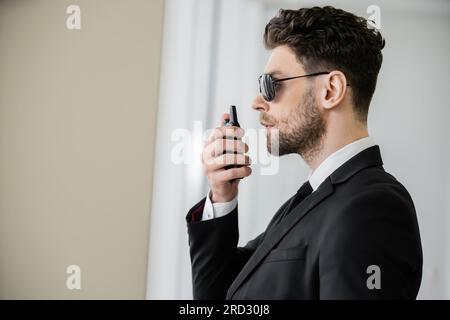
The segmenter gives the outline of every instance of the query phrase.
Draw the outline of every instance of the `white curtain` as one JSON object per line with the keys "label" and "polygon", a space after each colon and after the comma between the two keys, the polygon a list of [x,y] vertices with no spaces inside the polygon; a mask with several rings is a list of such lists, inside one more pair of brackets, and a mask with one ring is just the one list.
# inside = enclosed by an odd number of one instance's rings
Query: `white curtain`
{"label": "white curtain", "polygon": [[[166,0],[166,9],[157,130],[149,252],[147,299],[192,299],[190,265],[185,218],[187,211],[206,194],[208,188],[200,163],[203,132],[218,125],[218,120],[231,104],[237,105],[241,127],[259,129],[259,116],[251,107],[251,101],[258,91],[257,78],[263,70],[268,54],[261,45],[264,26],[280,7],[286,8],[330,4],[364,16],[371,1],[325,1],[225,0]],[[424,274],[419,298],[450,298],[450,277],[446,274],[450,266],[449,237],[446,232],[450,224],[450,172],[448,168],[450,161],[449,128],[450,112],[446,95],[450,82],[450,66],[448,61],[450,46],[447,35],[450,25],[450,9],[447,1],[384,1],[377,2],[381,10],[382,32],[387,41],[382,69],[369,116],[369,131],[381,147],[386,169],[399,179],[409,190],[415,202],[421,231],[424,254]],[[307,176],[308,168],[298,156],[292,155],[280,158],[279,171],[276,175],[261,175],[263,164],[256,153],[252,176],[241,181],[239,194],[240,244],[244,244],[262,231],[277,208],[294,193]],[[181,140],[191,146],[181,154],[176,151]],[[177,163],[183,155],[190,163]]]}

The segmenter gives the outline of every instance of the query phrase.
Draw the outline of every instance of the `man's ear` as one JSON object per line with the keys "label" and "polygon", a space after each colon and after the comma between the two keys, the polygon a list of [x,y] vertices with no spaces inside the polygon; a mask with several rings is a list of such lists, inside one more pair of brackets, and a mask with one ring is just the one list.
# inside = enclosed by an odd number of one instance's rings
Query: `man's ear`
{"label": "man's ear", "polygon": [[334,107],[340,104],[344,98],[347,91],[347,80],[344,74],[340,71],[331,71],[330,73],[322,78],[322,90],[320,90],[320,99],[321,104],[325,109],[329,110]]}

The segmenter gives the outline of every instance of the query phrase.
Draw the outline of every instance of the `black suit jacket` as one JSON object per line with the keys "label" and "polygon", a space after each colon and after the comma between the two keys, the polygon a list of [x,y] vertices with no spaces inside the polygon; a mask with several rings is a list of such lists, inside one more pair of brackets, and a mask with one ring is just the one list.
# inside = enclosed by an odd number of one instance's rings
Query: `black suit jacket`
{"label": "black suit jacket", "polygon": [[[392,176],[383,169],[379,146],[373,146],[359,153],[340,167],[323,182],[319,188],[298,205],[278,224],[274,224],[290,199],[279,209],[265,231],[243,247],[238,247],[238,208],[225,216],[205,221],[192,222],[192,213],[202,211],[205,199],[196,204],[187,215],[187,221],[192,269],[194,299],[415,299],[421,283],[422,267],[422,251],[418,225],[413,202],[406,189]],[[378,277],[380,288],[373,288],[366,283],[375,283],[373,276]],[[379,272],[375,271],[369,266],[378,266]]]}

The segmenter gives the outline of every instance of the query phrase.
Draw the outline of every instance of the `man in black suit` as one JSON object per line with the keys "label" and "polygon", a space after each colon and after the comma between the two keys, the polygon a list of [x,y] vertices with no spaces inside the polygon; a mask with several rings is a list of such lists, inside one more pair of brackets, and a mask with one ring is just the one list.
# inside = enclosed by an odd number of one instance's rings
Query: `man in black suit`
{"label": "man in black suit", "polygon": [[[422,252],[418,224],[412,199],[402,184],[384,170],[379,148],[368,134],[367,115],[382,60],[381,50],[385,45],[379,31],[368,28],[365,20],[347,12],[330,7],[281,11],[266,25],[264,36],[265,46],[273,52],[260,79],[260,93],[253,102],[253,108],[260,112],[261,124],[267,128],[268,151],[279,156],[297,152],[312,169],[308,179],[291,198],[287,200],[275,214],[266,230],[244,247],[238,247],[238,216],[237,197],[239,180],[251,174],[250,160],[245,154],[249,147],[241,141],[244,131],[237,127],[226,128],[222,126],[215,129],[203,151],[203,163],[210,187],[209,194],[189,211],[187,219],[192,269],[194,299],[415,299],[420,286],[422,271]],[[229,117],[225,113],[221,123]]]}

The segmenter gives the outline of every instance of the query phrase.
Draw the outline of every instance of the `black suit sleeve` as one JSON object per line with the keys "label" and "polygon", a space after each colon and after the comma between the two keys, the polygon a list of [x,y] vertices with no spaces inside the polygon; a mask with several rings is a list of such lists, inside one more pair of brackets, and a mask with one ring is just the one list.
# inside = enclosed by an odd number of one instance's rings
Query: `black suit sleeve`
{"label": "black suit sleeve", "polygon": [[[382,189],[365,191],[356,196],[342,208],[335,208],[333,221],[322,240],[319,262],[320,286],[320,299],[415,299],[420,285],[422,266],[422,254],[419,233],[414,206],[406,190],[392,187]],[[379,289],[373,288],[377,283],[375,273],[379,274]],[[374,265],[379,267],[379,272],[367,268]]]}
{"label": "black suit sleeve", "polygon": [[205,198],[204,198],[190,210],[186,218],[187,222],[192,269],[193,293],[194,299],[225,299],[227,291],[234,279],[248,260],[264,237],[264,233],[251,241],[244,247],[237,247],[239,237],[238,226],[238,211],[237,207],[230,213],[222,217],[204,221],[192,222],[191,219],[192,212],[198,211],[199,207],[204,206]]}

